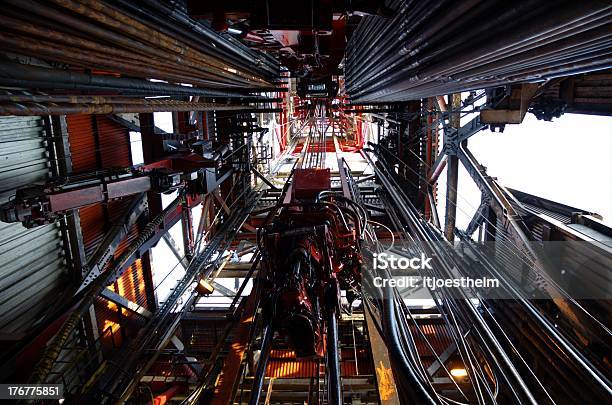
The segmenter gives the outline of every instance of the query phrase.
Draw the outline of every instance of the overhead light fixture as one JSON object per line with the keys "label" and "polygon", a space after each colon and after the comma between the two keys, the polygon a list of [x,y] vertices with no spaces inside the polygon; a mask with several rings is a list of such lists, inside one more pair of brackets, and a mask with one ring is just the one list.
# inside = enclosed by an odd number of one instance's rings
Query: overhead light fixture
{"label": "overhead light fixture", "polygon": [[201,295],[209,295],[213,293],[215,289],[208,281],[203,278],[201,278],[198,282],[196,286],[196,291]]}
{"label": "overhead light fixture", "polygon": [[227,30],[229,33],[237,35],[241,35],[245,32],[244,31],[236,28],[230,27]]}
{"label": "overhead light fixture", "polygon": [[465,368],[452,368],[450,371],[450,373],[453,377],[458,378],[463,378],[467,376],[468,374]]}

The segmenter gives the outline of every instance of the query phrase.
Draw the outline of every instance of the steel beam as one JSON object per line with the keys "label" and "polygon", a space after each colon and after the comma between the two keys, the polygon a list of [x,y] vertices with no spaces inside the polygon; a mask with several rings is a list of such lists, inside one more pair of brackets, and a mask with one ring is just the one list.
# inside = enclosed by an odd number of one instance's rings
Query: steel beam
{"label": "steel beam", "polygon": [[136,303],[135,303],[107,288],[102,291],[101,296],[109,301],[113,302],[113,303],[147,319],[152,317],[152,312],[143,307]]}
{"label": "steel beam", "polygon": [[176,243],[172,237],[167,231],[166,233],[164,233],[162,237],[164,241],[170,249],[171,251],[183,267],[184,268],[188,268],[186,267],[190,264],[186,257],[180,255],[177,244]]}
{"label": "steel beam", "polygon": [[481,203],[475,213],[473,217],[467,227],[465,231],[467,235],[471,237],[471,236],[485,220],[488,214],[489,204],[490,204],[490,200],[487,196],[483,195]]}
{"label": "steel beam", "polygon": [[[447,158],[447,174],[446,195],[445,218],[445,224],[444,233],[447,240],[453,243],[454,239],[454,231],[456,222],[457,200],[458,174],[458,159],[453,148],[447,148],[446,150],[449,154]],[[454,94],[448,97],[451,98],[451,104],[450,125],[454,133],[459,133],[460,125],[460,120],[461,94]],[[453,137],[447,132],[445,132],[445,146],[450,143]]]}
{"label": "steel beam", "polygon": [[389,353],[387,349],[386,344],[379,332],[374,321],[373,315],[366,305],[365,312],[365,317],[367,330],[372,354],[372,358],[376,372],[376,380],[379,398],[382,405],[400,405],[400,402],[392,368]]}

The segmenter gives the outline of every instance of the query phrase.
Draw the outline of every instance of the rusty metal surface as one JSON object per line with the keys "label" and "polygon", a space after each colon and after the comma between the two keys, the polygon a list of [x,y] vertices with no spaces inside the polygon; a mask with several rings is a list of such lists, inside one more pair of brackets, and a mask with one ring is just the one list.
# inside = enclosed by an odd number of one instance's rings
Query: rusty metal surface
{"label": "rusty metal surface", "polygon": [[147,101],[147,104],[72,104],[38,103],[0,103],[0,115],[15,115],[19,116],[30,115],[53,115],[76,114],[109,114],[132,113],[141,113],[167,111],[225,111],[229,110],[234,111],[247,110],[258,111],[267,111],[267,109],[258,109],[245,106],[225,104],[209,103],[183,103],[176,101],[169,102],[155,101]]}
{"label": "rusty metal surface", "polygon": [[[26,13],[33,13],[44,17],[46,27],[34,26],[30,24],[21,25],[14,19],[5,19],[4,23],[27,36],[8,34],[3,34],[3,40],[7,45],[25,53],[38,53],[59,61],[97,67],[104,66],[144,77],[156,77],[162,79],[208,86],[224,83],[250,87],[271,86],[268,81],[239,66],[230,64],[220,59],[218,55],[206,54],[135,19],[104,2],[77,2],[66,0],[52,0],[59,8],[28,0],[22,1],[9,1],[15,8],[15,13],[24,19]],[[55,27],[68,27],[85,35],[80,36],[58,31]],[[105,46],[104,42],[119,45],[115,48]],[[53,47],[54,43],[61,43],[63,47]],[[41,41],[40,38],[53,40],[53,42]],[[152,61],[145,65],[142,60]],[[259,68],[253,65],[253,70]]]}
{"label": "rusty metal surface", "polygon": [[369,309],[365,309],[365,316],[369,337],[371,344],[372,356],[376,373],[376,381],[381,405],[400,405],[398,393],[393,374],[388,350],[384,341],[377,329]]}
{"label": "rusty metal surface", "polygon": [[258,302],[258,294],[252,293],[249,297],[241,319],[235,330],[233,342],[230,346],[230,351],[224,361],[224,365],[219,379],[215,387],[214,396],[211,401],[211,405],[225,405],[230,403],[234,392],[234,388],[237,384],[241,369],[241,364],[243,361],[248,342],[250,331],[252,327]]}
{"label": "rusty metal surface", "polygon": [[150,190],[151,186],[151,181],[149,177],[140,177],[114,183],[107,184],[107,198],[112,199],[132,195],[137,192],[142,192]]}
{"label": "rusty metal surface", "polygon": [[66,118],[69,138],[71,157],[74,172],[76,173],[96,169],[96,149],[95,140],[93,136],[93,124],[91,115],[67,115]]}
{"label": "rusty metal surface", "polygon": [[266,378],[309,378],[317,376],[318,362],[314,359],[300,359],[296,358],[295,354],[292,350],[280,349],[275,349],[271,351],[266,370]]}
{"label": "rusty metal surface", "polygon": [[570,113],[604,115],[612,116],[612,70],[608,69],[604,71],[558,79],[549,83],[544,89],[534,100],[530,110],[540,119],[549,120],[563,113]]}
{"label": "rusty metal surface", "polygon": [[93,204],[102,201],[103,197],[102,185],[95,186],[70,191],[59,194],[53,194],[49,195],[50,209],[60,212],[86,205]]}

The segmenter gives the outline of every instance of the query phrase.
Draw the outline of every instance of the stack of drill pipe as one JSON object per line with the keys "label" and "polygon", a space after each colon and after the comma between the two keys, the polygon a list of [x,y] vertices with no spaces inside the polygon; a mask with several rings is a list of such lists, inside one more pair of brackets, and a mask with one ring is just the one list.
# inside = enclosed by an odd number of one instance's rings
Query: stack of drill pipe
{"label": "stack of drill pipe", "polygon": [[55,62],[72,67],[111,72],[125,76],[194,85],[200,88],[232,90],[262,90],[274,88],[274,82],[279,76],[279,65],[270,56],[250,49],[235,39],[217,33],[191,19],[187,16],[154,1],[144,1],[137,7],[126,2],[109,3],[96,0],[5,0],[3,4],[3,12],[0,16],[0,50],[31,56],[51,63]]}
{"label": "stack of drill pipe", "polygon": [[150,100],[146,99],[141,103],[136,103],[132,102],[124,103],[114,101],[110,103],[84,103],[26,102],[0,103],[0,115],[11,115],[20,116],[43,115],[88,114],[111,114],[134,113],[150,113],[162,111],[169,112],[212,111],[236,111],[262,113],[282,112],[282,109],[274,108],[262,108],[240,105],[217,103],[186,102],[178,100]]}
{"label": "stack of drill pipe", "polygon": [[527,0],[518,2],[498,0],[464,0],[457,2],[446,0],[417,1],[413,0],[396,0],[389,3],[396,15],[390,19],[374,16],[365,17],[357,27],[347,47],[345,69],[347,90],[353,103],[379,103],[403,101],[521,82],[540,82],[557,77],[605,69],[612,66],[612,5],[606,0],[570,1]]}

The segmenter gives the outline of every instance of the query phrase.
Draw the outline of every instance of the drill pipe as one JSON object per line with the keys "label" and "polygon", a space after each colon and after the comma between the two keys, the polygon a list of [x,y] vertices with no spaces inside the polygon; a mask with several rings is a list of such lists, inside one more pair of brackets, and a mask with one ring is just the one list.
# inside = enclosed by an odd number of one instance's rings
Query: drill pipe
{"label": "drill pipe", "polygon": [[[230,40],[213,32],[207,32],[213,39],[205,52],[202,46],[197,49],[180,40],[181,35],[173,35],[167,30],[161,32],[153,25],[142,23],[143,19],[138,19],[105,3],[82,1],[78,3],[70,0],[53,0],[61,9],[52,8],[45,4],[29,0],[19,1],[7,0],[7,12],[12,18],[4,17],[3,28],[18,32],[23,35],[3,33],[2,40],[9,49],[26,54],[44,57],[51,60],[97,69],[103,68],[142,77],[153,77],[164,80],[210,86],[270,87],[270,80],[278,78],[278,65],[274,69],[269,59],[259,56],[267,63],[249,63],[236,57],[228,64],[216,46]],[[89,20],[72,16],[70,11],[89,18]],[[34,15],[36,24],[31,24],[27,13]],[[40,39],[48,39],[54,42],[46,42]],[[109,48],[108,43],[116,44]],[[63,46],[57,47],[58,41]]]}
{"label": "drill pipe", "polygon": [[156,100],[152,103],[153,100],[145,100],[145,104],[61,104],[47,103],[43,104],[39,103],[0,103],[0,115],[14,115],[18,116],[41,115],[91,114],[109,114],[132,113],[170,112],[209,111],[226,111],[230,110],[234,111],[257,112],[281,112],[283,109],[273,108],[254,108],[249,106],[207,103],[194,103],[186,102],[182,103],[175,101],[162,101]]}
{"label": "drill pipe", "polygon": [[499,1],[465,0],[455,4],[445,1],[434,1],[429,7],[439,9],[434,15],[430,9],[411,5],[412,1],[403,0],[395,3],[396,15],[391,22],[377,17],[366,17],[360,22],[347,47],[345,70],[347,91],[354,103],[402,101],[520,82],[540,82],[556,77],[604,69],[612,65],[610,22],[612,7],[606,1],[594,0],[578,3],[567,1],[553,3],[540,0],[531,0],[515,3]]}
{"label": "drill pipe", "polygon": [[62,69],[54,69],[27,65],[11,62],[0,61],[0,84],[6,83],[10,86],[19,85],[27,86],[29,82],[35,82],[28,87],[67,89],[80,89],[84,86],[91,86],[105,88],[112,90],[132,90],[145,91],[160,95],[175,94],[190,95],[208,97],[244,97],[246,92],[257,92],[261,89],[208,89],[149,81],[141,79],[123,78],[106,75],[97,75]]}

